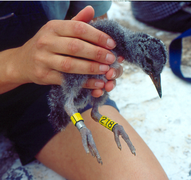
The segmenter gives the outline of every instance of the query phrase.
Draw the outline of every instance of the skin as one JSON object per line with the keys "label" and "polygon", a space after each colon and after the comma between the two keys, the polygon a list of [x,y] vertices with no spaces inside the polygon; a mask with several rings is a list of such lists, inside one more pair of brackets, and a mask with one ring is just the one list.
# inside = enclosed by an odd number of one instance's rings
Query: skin
{"label": "skin", "polygon": [[132,155],[126,143],[121,139],[122,150],[120,151],[115,143],[113,133],[93,120],[90,116],[91,109],[81,114],[84,119],[86,125],[92,133],[95,142],[103,162],[103,165],[98,164],[97,160],[90,155],[92,154],[86,154],[82,144],[80,133],[72,123],[69,124],[66,129],[62,131],[53,137],[42,149],[36,156],[36,158],[48,167],[52,169],[58,173],[62,176],[70,180],[98,180],[105,180],[107,179],[114,180],[118,179],[123,180],[166,180],[168,179],[164,171],[154,155],[138,134],[136,132],[124,118],[120,115],[116,109],[110,106],[104,105],[99,109],[100,113],[105,115],[113,120],[116,120],[119,124],[123,126],[125,130],[128,134],[132,142],[136,149],[136,156]]}
{"label": "skin", "polygon": [[[111,91],[115,85],[115,79],[122,74],[122,68],[115,70],[109,68],[109,64],[112,64],[115,59],[114,55],[109,51],[115,47],[115,42],[106,34],[98,30],[87,24],[94,16],[94,11],[92,7],[88,6],[75,17],[71,20],[55,20],[47,22],[36,34],[36,35],[26,42],[23,46],[7,50],[0,52],[0,94],[4,93],[26,83],[34,83],[42,85],[48,85],[53,84],[60,85],[62,81],[62,77],[61,72],[84,74],[106,74],[106,76],[109,81],[105,84],[101,80],[90,79],[83,87],[93,89],[92,94],[93,96],[98,97],[102,95],[102,89],[104,86],[107,92]],[[86,59],[92,60],[90,61],[84,59]]]}

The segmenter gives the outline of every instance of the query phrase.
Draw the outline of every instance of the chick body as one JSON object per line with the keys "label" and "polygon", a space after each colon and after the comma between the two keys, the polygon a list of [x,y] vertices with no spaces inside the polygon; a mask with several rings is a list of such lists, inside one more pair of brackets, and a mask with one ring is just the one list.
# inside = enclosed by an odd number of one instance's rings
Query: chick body
{"label": "chick body", "polygon": [[[149,35],[142,33],[136,33],[129,30],[123,27],[114,21],[108,20],[99,20],[89,24],[96,28],[108,34],[114,39],[116,43],[116,47],[111,51],[117,56],[123,56],[127,62],[134,64],[141,68],[144,72],[150,76],[155,85],[160,97],[162,96],[160,81],[160,74],[166,62],[167,56],[166,49],[163,42]],[[89,79],[95,78],[96,79],[101,79],[107,82],[105,75],[89,75],[73,74],[63,73],[63,82],[61,86],[52,86],[48,98],[51,111],[49,115],[49,120],[52,124],[56,130],[60,130],[64,128],[71,122],[70,117],[81,109],[85,107],[89,103],[93,105],[91,115],[94,120],[98,122],[102,115],[98,111],[98,106],[100,106],[105,102],[108,97],[108,93],[105,90],[103,96],[97,98],[91,97],[91,90],[89,89],[82,88],[82,85]],[[84,147],[87,153],[90,151],[92,155],[96,157],[99,163],[102,163],[101,158],[98,152],[92,137],[91,133],[83,123],[77,127],[81,134]],[[135,149],[130,140],[128,136],[125,132],[122,126],[117,124],[112,131],[113,131],[115,136],[115,140],[119,149],[121,149],[121,144],[120,144],[118,136],[121,135],[129,147],[132,153],[135,154]],[[114,64],[110,65],[110,67],[117,68],[119,65],[116,60]]]}
{"label": "chick body", "polygon": [[[148,74],[153,73],[154,75],[158,75],[161,73],[164,66],[166,62],[167,54],[165,47],[163,42],[149,35],[142,33],[135,33],[120,25],[117,22],[109,20],[99,20],[95,22],[90,24],[96,28],[108,34],[114,39],[116,43],[116,47],[111,51],[117,56],[123,56],[128,62],[136,65],[141,68],[144,72]],[[70,118],[64,109],[64,105],[69,96],[73,93],[74,99],[74,104],[77,109],[81,109],[85,107],[89,103],[93,105],[95,99],[91,95],[91,90],[82,88],[82,86],[89,78],[101,79],[106,82],[107,80],[104,75],[91,75],[73,74],[63,73],[63,82],[62,86],[52,86],[49,96],[49,104],[51,109],[51,113],[49,115],[49,119],[57,131],[65,128],[70,121]],[[108,97],[108,93],[106,91],[103,96],[96,99],[99,103],[99,105],[102,105]],[[116,62],[110,66],[117,69],[118,63]]]}

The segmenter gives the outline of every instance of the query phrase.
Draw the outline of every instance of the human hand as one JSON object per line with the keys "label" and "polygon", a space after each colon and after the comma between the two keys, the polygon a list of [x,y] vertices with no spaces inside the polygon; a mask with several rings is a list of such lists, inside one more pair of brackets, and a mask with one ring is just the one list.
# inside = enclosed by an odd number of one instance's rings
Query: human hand
{"label": "human hand", "polygon": [[[54,84],[60,85],[62,82],[62,76],[61,72],[83,74],[106,74],[107,79],[113,79],[113,72],[115,72],[116,76],[120,75],[121,70],[116,71],[112,69],[110,71],[108,65],[113,63],[115,59],[114,55],[109,50],[115,47],[114,41],[106,34],[81,21],[90,21],[94,12],[91,7],[88,7],[83,10],[71,21],[64,21],[60,20],[50,21],[39,30],[34,37],[25,43],[22,47],[18,48],[17,59],[16,61],[12,62],[13,68],[18,67],[13,71],[17,81],[22,84],[27,83],[33,83],[45,85]],[[98,97],[102,94],[100,84],[95,80],[90,80],[86,83],[85,87],[93,89],[92,94],[93,96]],[[106,92],[112,89],[115,81],[108,81],[105,86]],[[94,81],[94,85],[91,83]],[[85,14],[86,18],[83,17]]]}

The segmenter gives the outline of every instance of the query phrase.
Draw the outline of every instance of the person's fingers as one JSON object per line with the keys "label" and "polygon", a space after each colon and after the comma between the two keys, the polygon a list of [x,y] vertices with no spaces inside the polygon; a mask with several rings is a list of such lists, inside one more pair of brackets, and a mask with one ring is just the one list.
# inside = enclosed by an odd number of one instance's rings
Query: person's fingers
{"label": "person's fingers", "polygon": [[116,58],[114,54],[110,51],[100,47],[81,40],[80,39],[64,37],[54,37],[54,39],[50,39],[51,42],[47,42],[48,45],[49,43],[48,50],[53,52],[57,54],[60,54],[73,56],[87,59],[92,60],[106,64],[113,64]]}
{"label": "person's fingers", "polygon": [[121,56],[120,55],[117,59],[118,63],[122,63],[124,60],[125,59]]}
{"label": "person's fingers", "polygon": [[115,79],[121,76],[123,72],[123,67],[121,66],[120,65],[118,69],[110,68],[110,69],[106,74],[106,78],[109,80]]}
{"label": "person's fingers", "polygon": [[105,85],[105,89],[108,93],[109,92],[115,88],[116,84],[116,80],[112,80],[114,81],[108,81]]}
{"label": "person's fingers", "polygon": [[103,90],[99,89],[94,89],[96,90],[92,90],[91,95],[94,97],[99,97],[103,95]]}
{"label": "person's fingers", "polygon": [[81,59],[80,59],[70,56],[53,55],[51,56],[50,54],[50,56],[46,58],[46,63],[48,67],[48,68],[56,70],[62,72],[78,74],[105,74],[109,69],[110,68],[109,65],[103,64],[98,63],[98,62]]}
{"label": "person's fingers", "polygon": [[[116,81],[114,80],[112,81],[108,81],[105,85],[105,89],[108,93],[109,92],[114,89],[116,85]],[[101,89],[94,89],[93,91],[92,89],[91,95],[94,97],[99,97],[103,95],[104,91]]]}
{"label": "person's fingers", "polygon": [[93,7],[92,6],[88,6],[86,7],[82,10],[74,17],[71,19],[73,20],[87,22],[91,21],[93,18],[95,13]]}
{"label": "person's fingers", "polygon": [[105,83],[101,80],[99,79],[88,79],[84,85],[83,84],[83,88],[94,89],[100,89],[104,88]]}
{"label": "person's fingers", "polygon": [[116,45],[115,41],[108,35],[105,33],[101,31],[86,23],[79,21],[72,20],[67,20],[63,22],[62,20],[53,20],[55,21],[50,21],[43,27],[49,29],[53,29],[54,33],[55,33],[59,36],[66,37],[72,37],[82,39],[89,42],[102,47],[109,49],[113,49]]}

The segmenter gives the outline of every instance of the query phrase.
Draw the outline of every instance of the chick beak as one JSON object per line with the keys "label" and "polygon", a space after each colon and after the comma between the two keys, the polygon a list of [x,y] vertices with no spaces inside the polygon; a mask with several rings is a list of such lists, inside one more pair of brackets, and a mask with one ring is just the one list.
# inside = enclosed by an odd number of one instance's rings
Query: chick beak
{"label": "chick beak", "polygon": [[156,76],[155,76],[152,74],[149,75],[155,86],[160,98],[162,97],[161,83],[161,79],[160,74]]}

